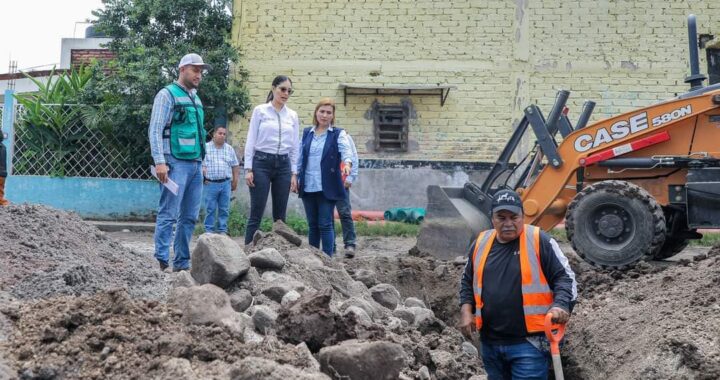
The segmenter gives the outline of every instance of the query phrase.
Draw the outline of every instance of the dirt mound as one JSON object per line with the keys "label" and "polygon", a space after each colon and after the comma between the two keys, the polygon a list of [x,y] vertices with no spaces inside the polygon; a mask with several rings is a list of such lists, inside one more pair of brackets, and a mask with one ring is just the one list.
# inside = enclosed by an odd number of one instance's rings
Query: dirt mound
{"label": "dirt mound", "polygon": [[691,378],[700,379],[720,379],[720,349],[717,344],[717,338],[720,334],[720,297],[716,294],[720,281],[720,247],[716,247],[707,255],[703,255],[668,266],[661,266],[656,263],[645,264],[623,274],[611,272],[583,272],[579,281],[595,281],[576,306],[574,315],[568,326],[568,345],[562,350],[570,365],[566,369],[566,379],[640,378],[665,379]]}
{"label": "dirt mound", "polygon": [[38,205],[12,205],[0,208],[0,269],[0,288],[21,299],[45,298],[56,295],[88,295],[98,291],[121,287],[126,288],[133,296],[156,299],[164,296],[167,291],[163,274],[157,270],[155,260],[151,257],[126,249],[93,226],[83,221],[78,215]]}
{"label": "dirt mound", "polygon": [[62,297],[17,305],[13,317],[16,327],[15,335],[11,340],[0,344],[0,351],[9,352],[11,362],[16,361],[20,378],[117,379],[169,378],[169,374],[174,373],[178,363],[189,362],[194,378],[227,378],[232,363],[250,355],[301,368],[309,365],[308,357],[295,347],[270,339],[258,344],[242,344],[240,337],[234,336],[231,330],[216,326],[188,325],[181,322],[179,311],[156,301],[131,299],[124,290],[113,290],[88,297]]}

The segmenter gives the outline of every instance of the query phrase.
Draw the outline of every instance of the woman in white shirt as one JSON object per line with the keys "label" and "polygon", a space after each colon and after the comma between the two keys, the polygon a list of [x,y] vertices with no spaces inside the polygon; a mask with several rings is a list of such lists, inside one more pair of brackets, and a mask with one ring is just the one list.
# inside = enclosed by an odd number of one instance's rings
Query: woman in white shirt
{"label": "woman in white shirt", "polygon": [[250,121],[244,154],[245,179],[250,191],[250,214],[246,225],[245,244],[250,244],[259,226],[267,202],[268,194],[272,191],[272,207],[273,221],[286,219],[287,204],[290,191],[297,191],[297,164],[299,141],[299,119],[297,113],[285,105],[293,92],[292,81],[287,76],[279,75],[272,81],[272,88],[265,104],[258,105],[253,111]]}

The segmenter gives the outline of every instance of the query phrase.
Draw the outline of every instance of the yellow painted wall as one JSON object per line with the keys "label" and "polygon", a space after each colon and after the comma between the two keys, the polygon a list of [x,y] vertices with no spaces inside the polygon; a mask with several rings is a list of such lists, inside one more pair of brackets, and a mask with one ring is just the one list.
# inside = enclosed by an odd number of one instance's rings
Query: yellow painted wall
{"label": "yellow painted wall", "polygon": [[[243,68],[249,73],[249,87],[253,106],[264,101],[275,74],[290,75],[296,91],[289,103],[306,125],[311,122],[315,101],[328,95],[338,100],[337,122],[354,136],[361,158],[377,159],[493,162],[526,106],[537,102],[547,115],[558,88],[570,90],[571,120],[576,120],[585,98],[598,102],[593,121],[672,97],[688,89],[683,80],[688,72],[686,16],[690,13],[698,14],[698,33],[720,34],[720,2],[716,0],[654,1],[638,0],[591,1],[524,0],[234,0],[233,41],[241,51]],[[380,153],[372,151],[373,125],[366,116],[374,100],[384,103],[399,103],[404,96],[349,96],[345,107],[339,83],[400,85],[405,84],[445,84],[458,87],[451,91],[443,108],[437,96],[410,96],[416,116],[410,126],[411,151],[404,153]],[[241,118],[230,124],[235,144],[243,144],[248,120]],[[700,71],[708,69],[703,59]]]}

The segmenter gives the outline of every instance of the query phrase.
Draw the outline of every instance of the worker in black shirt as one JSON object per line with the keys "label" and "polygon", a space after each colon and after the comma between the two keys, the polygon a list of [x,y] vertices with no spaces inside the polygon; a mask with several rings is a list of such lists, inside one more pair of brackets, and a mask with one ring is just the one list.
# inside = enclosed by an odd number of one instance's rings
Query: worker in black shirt
{"label": "worker in black shirt", "polygon": [[494,229],[482,232],[470,247],[469,256],[461,282],[460,298],[461,310],[460,331],[469,338],[473,331],[479,331],[482,344],[482,358],[489,380],[506,379],[547,379],[550,357],[544,335],[544,320],[547,313],[552,314],[554,323],[567,323],[578,293],[575,276],[556,241],[537,227],[523,224],[522,200],[515,191],[502,190],[494,194],[492,208],[492,222]]}

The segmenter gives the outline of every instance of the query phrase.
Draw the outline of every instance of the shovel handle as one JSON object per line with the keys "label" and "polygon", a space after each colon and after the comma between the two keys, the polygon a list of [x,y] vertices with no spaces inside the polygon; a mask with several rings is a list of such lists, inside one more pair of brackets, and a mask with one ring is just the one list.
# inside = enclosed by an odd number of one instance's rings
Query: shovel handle
{"label": "shovel handle", "polygon": [[555,355],[559,355],[559,343],[564,336],[565,330],[565,324],[552,324],[552,313],[546,314],[544,328],[545,326],[545,334],[547,338],[550,343],[551,349],[551,354]]}

